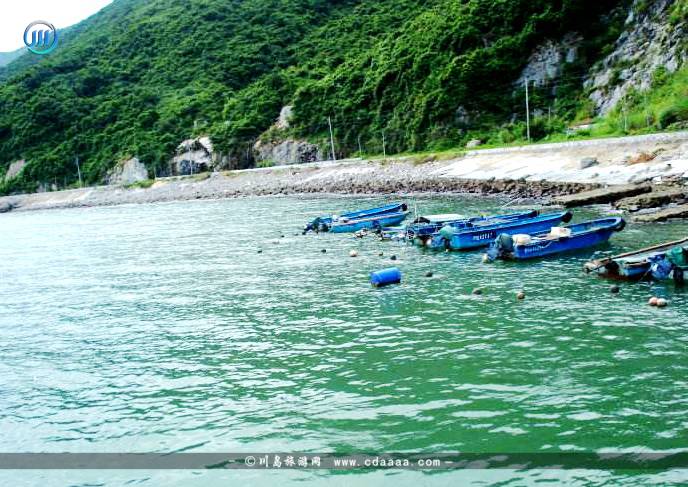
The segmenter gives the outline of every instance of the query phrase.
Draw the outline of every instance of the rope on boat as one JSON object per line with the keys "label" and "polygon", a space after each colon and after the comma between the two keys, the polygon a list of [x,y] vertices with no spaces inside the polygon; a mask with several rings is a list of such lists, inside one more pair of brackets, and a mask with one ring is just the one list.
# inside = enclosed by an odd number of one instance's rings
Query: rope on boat
{"label": "rope on boat", "polygon": [[519,197],[509,201],[500,207],[501,208],[505,208],[512,205],[512,204],[524,199],[523,197]]}

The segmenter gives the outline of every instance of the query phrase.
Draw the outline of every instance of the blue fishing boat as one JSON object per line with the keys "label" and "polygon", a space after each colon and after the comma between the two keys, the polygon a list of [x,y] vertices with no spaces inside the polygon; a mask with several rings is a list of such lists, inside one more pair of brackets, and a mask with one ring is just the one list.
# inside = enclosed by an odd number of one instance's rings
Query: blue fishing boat
{"label": "blue fishing boat", "polygon": [[346,233],[357,232],[363,230],[382,230],[383,227],[397,225],[401,223],[408,215],[409,211],[400,211],[392,213],[384,213],[370,216],[365,218],[351,219],[347,219],[339,218],[331,223],[328,231],[332,233]]}
{"label": "blue fishing boat", "polygon": [[600,219],[562,227],[553,227],[550,232],[530,235],[524,234],[516,235],[500,234],[491,246],[486,255],[489,260],[503,259],[524,260],[532,259],[590,247],[607,242],[613,233],[623,230],[625,222],[621,217]]}
{"label": "blue fishing boat", "polygon": [[489,221],[496,222],[494,223],[535,217],[539,214],[537,210],[530,210],[525,212],[467,218],[461,215],[452,214],[425,215],[415,219],[411,224],[404,226],[388,228],[383,228],[383,236],[393,239],[413,241],[418,245],[424,246],[432,236],[445,226],[450,225],[455,228],[465,228],[470,225],[483,224]]}
{"label": "blue fishing boat", "polygon": [[425,242],[426,246],[433,249],[468,250],[489,246],[500,233],[510,235],[542,232],[562,222],[569,222],[573,215],[567,211],[546,214],[523,218],[512,218],[490,219],[474,222],[468,222],[460,226],[447,225]]}
{"label": "blue fishing boat", "polygon": [[[308,231],[323,232],[333,231],[332,226],[338,226],[339,232],[348,231],[355,231],[367,228],[376,228],[389,225],[389,226],[398,224],[402,222],[408,212],[408,206],[404,203],[397,203],[374,208],[345,213],[341,215],[336,215],[322,216],[315,219],[306,225],[303,232],[305,235]],[[360,221],[361,225],[350,230],[343,230],[343,228],[354,227],[351,223],[356,221]],[[386,214],[390,218],[383,218]],[[403,214],[403,218],[399,217]]]}
{"label": "blue fishing boat", "polygon": [[672,280],[679,284],[683,284],[685,274],[688,273],[688,237],[681,240],[665,243],[642,249],[605,258],[589,260],[584,266],[584,270],[589,273],[595,273],[605,278],[632,280]]}

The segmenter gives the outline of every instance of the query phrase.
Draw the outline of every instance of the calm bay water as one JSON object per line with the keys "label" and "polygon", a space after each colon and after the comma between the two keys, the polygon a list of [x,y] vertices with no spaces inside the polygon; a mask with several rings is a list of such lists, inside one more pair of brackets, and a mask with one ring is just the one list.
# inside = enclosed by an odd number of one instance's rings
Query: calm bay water
{"label": "calm bay water", "polygon": [[[256,198],[7,214],[0,217],[0,451],[95,452],[195,451],[200,452],[306,451],[539,452],[618,450],[671,450],[688,448],[688,291],[669,284],[621,284],[621,294],[611,295],[608,282],[580,271],[590,251],[527,264],[509,263],[481,264],[480,253],[434,253],[398,244],[342,235],[295,235],[306,221],[323,212],[369,206],[383,200],[366,198]],[[307,481],[331,485],[444,485],[461,483],[519,485],[561,480],[574,485],[677,483],[688,480],[688,472],[628,472],[550,471],[379,472],[353,473],[254,471],[247,472],[117,471],[0,472],[3,485],[277,485]],[[675,223],[660,225],[631,225],[602,250],[618,252],[687,235],[688,224]],[[420,212],[491,213],[503,202],[486,199],[423,197],[416,200]],[[368,286],[368,272],[390,266],[392,253],[405,277],[402,285],[377,291]],[[669,298],[670,306],[662,311],[645,305],[652,294]],[[599,215],[602,210],[577,211],[577,219]],[[524,288],[528,299],[517,303],[514,293]],[[485,289],[482,296],[470,295],[476,286]],[[349,249],[358,249],[359,258],[349,258]]]}

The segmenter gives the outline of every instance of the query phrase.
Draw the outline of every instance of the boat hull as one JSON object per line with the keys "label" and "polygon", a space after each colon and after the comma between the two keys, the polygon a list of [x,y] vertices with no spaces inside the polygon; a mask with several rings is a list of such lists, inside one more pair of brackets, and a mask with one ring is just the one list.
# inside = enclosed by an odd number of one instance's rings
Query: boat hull
{"label": "boat hull", "polygon": [[674,264],[669,272],[660,273],[652,270],[653,265],[666,259],[668,252],[677,247],[688,249],[688,239],[681,240],[657,245],[652,247],[602,259],[594,259],[587,262],[584,266],[584,270],[589,273],[594,273],[605,278],[636,281],[645,280],[672,280],[678,283],[683,283],[685,275],[688,271],[688,266]]}
{"label": "boat hull", "polygon": [[574,236],[554,241],[544,240],[528,245],[516,245],[511,258],[517,260],[526,260],[544,257],[565,252],[573,251],[595,246],[607,242],[615,231],[610,229],[596,232],[578,237]]}
{"label": "boat hull", "polygon": [[480,223],[485,224],[493,221],[496,223],[505,223],[530,218],[534,218],[538,216],[539,212],[535,210],[525,212],[487,216],[483,217],[465,218],[450,220],[440,220],[424,223],[414,223],[406,227],[404,232],[407,239],[412,241],[420,246],[426,246],[430,238],[444,227],[448,225],[458,230],[465,229]]}
{"label": "boat hull", "polygon": [[[318,217],[306,225],[304,229],[304,234],[309,231],[322,232],[326,232],[331,231],[332,227],[341,223],[345,224],[357,221],[367,221],[372,218],[379,217],[386,215],[397,215],[407,212],[408,208],[405,203],[396,203],[380,207],[346,213],[336,217],[331,215]],[[400,220],[390,219],[398,223],[391,223],[390,225],[398,224],[404,219]]]}
{"label": "boat hull", "polygon": [[570,212],[561,212],[547,215],[543,215],[533,218],[511,221],[505,224],[477,227],[457,230],[448,238],[440,233],[434,235],[426,246],[436,249],[469,250],[487,247],[496,239],[498,235],[505,234],[510,235],[540,233],[560,224],[571,217]]}
{"label": "boat hull", "polygon": [[489,259],[526,260],[540,258],[572,251],[580,250],[602,244],[608,241],[614,232],[621,231],[625,226],[625,221],[621,218],[606,218],[563,227],[570,231],[570,235],[535,234],[530,242],[521,244],[511,242],[511,248],[507,248],[511,238],[498,237],[490,248],[487,255]]}
{"label": "boat hull", "polygon": [[351,233],[363,230],[381,229],[384,227],[397,225],[404,221],[408,214],[408,211],[404,212],[389,214],[385,214],[363,219],[353,220],[346,222],[336,222],[331,225],[329,229],[330,233]]}

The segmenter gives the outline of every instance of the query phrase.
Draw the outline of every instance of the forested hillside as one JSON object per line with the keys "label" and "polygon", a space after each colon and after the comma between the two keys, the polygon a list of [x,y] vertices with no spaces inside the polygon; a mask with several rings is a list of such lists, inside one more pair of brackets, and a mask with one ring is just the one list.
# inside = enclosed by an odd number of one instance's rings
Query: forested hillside
{"label": "forested hillside", "polygon": [[459,146],[478,133],[506,142],[524,138],[523,89],[516,82],[537,46],[575,31],[579,39],[575,59],[564,67],[555,80],[533,87],[531,102],[538,111],[532,122],[534,139],[561,132],[586,109],[584,79],[588,69],[610,52],[632,8],[629,0],[380,0],[373,2],[350,0],[115,0],[109,7],[73,28],[66,42],[41,60],[21,58],[0,71],[0,182],[10,162],[21,159],[29,161],[20,176],[0,184],[0,192],[33,191],[41,184],[69,185],[78,179],[74,160],[78,156],[86,183],[100,183],[108,170],[121,158],[136,156],[153,172],[164,174],[177,143],[192,136],[209,135],[231,168],[253,164],[250,147],[274,122],[283,105],[293,105],[293,116],[288,133],[291,137],[320,141],[327,133],[329,116],[335,128],[339,156],[378,148],[382,134],[387,134],[386,147],[388,153]]}

